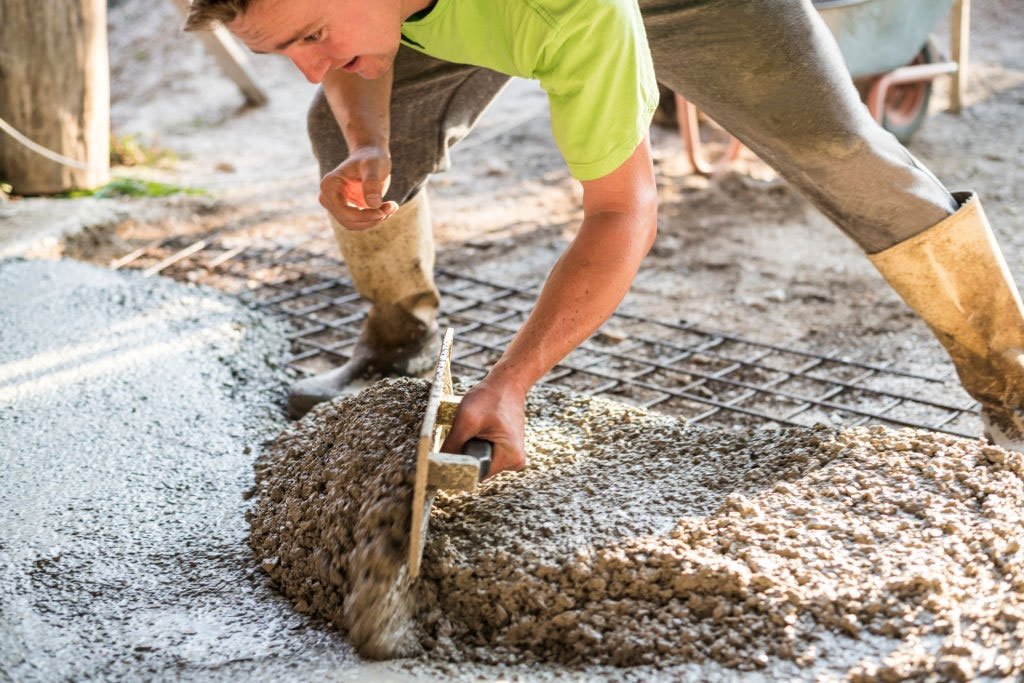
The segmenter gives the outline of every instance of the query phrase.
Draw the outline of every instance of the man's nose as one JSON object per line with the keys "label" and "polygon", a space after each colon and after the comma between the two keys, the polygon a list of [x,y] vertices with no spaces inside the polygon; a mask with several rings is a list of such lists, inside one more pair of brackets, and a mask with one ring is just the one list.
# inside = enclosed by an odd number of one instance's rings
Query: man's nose
{"label": "man's nose", "polygon": [[288,55],[295,65],[300,70],[310,83],[317,84],[321,82],[329,69],[330,61],[325,57],[307,51],[305,52],[296,52]]}

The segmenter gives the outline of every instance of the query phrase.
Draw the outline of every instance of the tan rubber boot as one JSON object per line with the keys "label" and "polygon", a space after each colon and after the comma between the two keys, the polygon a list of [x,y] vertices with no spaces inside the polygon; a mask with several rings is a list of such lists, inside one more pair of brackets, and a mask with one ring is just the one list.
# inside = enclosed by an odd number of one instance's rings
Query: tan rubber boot
{"label": "tan rubber boot", "polygon": [[364,231],[347,230],[331,218],[332,227],[356,290],[371,302],[371,308],[352,355],[346,363],[336,369],[301,380],[294,385],[288,397],[288,409],[293,417],[300,417],[318,403],[355,391],[373,381],[388,376],[419,376],[429,373],[435,364],[438,347],[436,316],[439,304],[439,294],[433,281],[434,249],[429,208],[425,190],[421,190],[378,226]]}
{"label": "tan rubber boot", "polygon": [[1024,310],[1021,299],[977,197],[969,193],[954,195],[961,206],[956,213],[925,231],[869,258],[902,298],[929,326],[951,356],[963,387],[982,404],[981,416],[988,438],[998,446],[1024,451]]}

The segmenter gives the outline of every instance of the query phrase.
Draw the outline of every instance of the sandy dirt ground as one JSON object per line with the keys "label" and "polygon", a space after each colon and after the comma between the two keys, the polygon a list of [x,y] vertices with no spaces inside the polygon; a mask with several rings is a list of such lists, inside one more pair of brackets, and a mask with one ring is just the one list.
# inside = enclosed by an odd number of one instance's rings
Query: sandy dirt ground
{"label": "sandy dirt ground", "polygon": [[[328,234],[326,220],[317,202],[317,173],[305,134],[305,108],[314,90],[288,62],[272,56],[252,56],[252,65],[272,101],[264,108],[247,108],[235,86],[221,75],[196,39],[175,32],[180,21],[171,4],[124,0],[111,7],[112,120],[116,136],[133,135],[178,157],[154,166],[115,170],[115,174],[129,174],[208,190],[208,196],[110,201],[23,199],[0,203],[0,234],[21,235],[0,245],[0,255],[71,256],[103,265],[161,236],[225,229],[244,235]],[[888,288],[853,243],[757,161],[746,159],[737,171],[709,181],[689,172],[675,131],[652,129],[661,203],[658,238],[622,308],[661,320],[686,320],[768,342],[779,342],[859,360],[890,361],[904,368],[935,373],[953,371],[938,343]],[[489,110],[475,131],[452,153],[453,168],[431,180],[439,265],[507,282],[533,282],[542,279],[572,237],[581,215],[579,190],[562,165],[549,132],[545,97],[534,84],[515,80]],[[1017,281],[1024,279],[1024,205],[1020,161],[1024,151],[1024,23],[1015,0],[976,2],[972,28],[972,59],[967,107],[961,115],[946,114],[948,84],[937,81],[932,114],[909,147],[952,188],[978,190]],[[937,27],[942,42],[948,27]]]}
{"label": "sandy dirt ground", "polygon": [[[909,369],[951,370],[943,352],[848,239],[757,160],[741,160],[740,169],[709,181],[691,173],[675,131],[654,127],[652,135],[661,199],[658,238],[622,309],[661,320],[684,320],[770,342],[798,343],[805,349],[863,360],[891,361]],[[197,40],[170,30],[179,20],[170,6],[124,0],[110,10],[113,130],[174,153],[178,160],[152,167],[114,170],[208,190],[212,196],[109,202],[98,209],[83,202],[80,223],[90,228],[69,246],[51,240],[41,248],[104,263],[162,235],[198,232],[218,227],[250,234],[328,233],[317,199],[317,177],[305,133],[305,108],[314,90],[285,59],[252,55],[252,66],[272,100],[266,108],[246,108],[236,87],[220,74]],[[474,132],[452,154],[452,169],[433,178],[432,192],[439,265],[508,282],[535,282],[543,278],[572,236],[581,217],[580,192],[562,165],[549,133],[545,96],[533,83],[515,80],[490,108]],[[979,191],[1015,277],[1024,275],[1020,257],[1024,244],[1020,158],[1024,145],[1021,104],[1024,100],[1024,24],[1012,1],[978,3],[974,9],[967,109],[960,115],[947,114],[948,82],[937,80],[929,117],[910,147],[951,188]],[[73,225],[76,211],[64,202],[30,200],[0,205],[9,225],[46,223],[48,215]],[[939,44],[945,44],[948,26],[937,26]]]}
{"label": "sandy dirt ground", "polygon": [[[926,329],[893,294],[851,241],[783,183],[757,160],[741,160],[738,171],[710,180],[691,174],[676,131],[655,127],[651,133],[660,193],[659,235],[623,307],[659,319],[678,319],[771,342],[798,342],[810,350],[894,362],[909,367],[945,365],[945,356]],[[210,197],[111,203],[100,216],[86,203],[81,222],[92,228],[66,251],[103,264],[158,236],[221,227],[239,231],[328,233],[323,211],[316,202],[316,173],[304,131],[306,104],[314,90],[284,58],[254,55],[252,65],[272,101],[262,109],[247,109],[239,90],[220,74],[197,40],[169,31],[179,21],[171,6],[125,0],[110,10],[114,132],[165,148],[179,159],[162,167],[114,170],[209,190]],[[535,84],[515,80],[490,108],[474,131],[454,152],[452,169],[434,177],[431,184],[439,265],[515,283],[541,281],[571,238],[582,215],[579,188],[563,167],[548,130],[546,97]],[[966,111],[958,117],[944,112],[949,84],[937,80],[929,119],[909,146],[952,189],[977,189],[1017,280],[1024,274],[1020,256],[1024,248],[1020,157],[1024,148],[1020,109],[1024,96],[1024,22],[1010,0],[980,3],[974,8],[970,80]],[[8,223],[39,223],[41,217],[75,213],[66,203],[32,200],[1,205]],[[938,26],[939,44],[945,44],[947,27]]]}
{"label": "sandy dirt ground", "polygon": [[[659,319],[683,319],[769,341],[798,342],[816,350],[911,363],[944,361],[944,356],[925,329],[886,286],[855,245],[784,184],[735,173],[709,182],[690,173],[675,132],[657,128],[652,131],[661,198],[659,236],[624,305],[628,310]],[[126,1],[111,12],[114,129],[118,135],[135,134],[182,157],[178,164],[149,172],[162,180],[209,189],[218,202],[215,211],[201,215],[202,223],[283,231],[326,229],[317,200],[316,174],[304,130],[306,105],[313,90],[287,61],[253,55],[253,66],[273,99],[266,109],[244,109],[237,89],[221,76],[195,39],[167,35],[176,18],[170,9]],[[452,154],[452,168],[432,181],[439,265],[509,281],[536,281],[544,276],[573,234],[581,215],[579,191],[562,165],[549,133],[545,96],[533,83],[517,81],[494,103],[476,130]],[[972,29],[972,61],[966,111],[960,116],[945,113],[947,82],[937,80],[931,115],[910,147],[952,189],[970,188],[979,192],[1017,280],[1021,280],[1024,219],[1019,159],[1024,148],[1021,105],[1024,99],[1024,22],[1012,1],[976,3]],[[196,199],[167,208],[166,231],[194,221]],[[119,230],[132,244],[152,232],[155,221],[147,217]],[[753,175],[763,178],[771,173],[754,162]]]}

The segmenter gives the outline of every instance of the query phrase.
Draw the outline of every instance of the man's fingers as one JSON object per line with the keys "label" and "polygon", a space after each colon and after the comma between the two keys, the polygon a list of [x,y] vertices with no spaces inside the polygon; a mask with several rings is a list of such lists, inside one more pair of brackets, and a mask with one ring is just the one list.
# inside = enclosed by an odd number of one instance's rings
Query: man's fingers
{"label": "man's fingers", "polygon": [[522,469],[526,463],[525,454],[512,447],[501,444],[495,443],[493,451],[491,467],[487,478],[503,471],[514,471]]}
{"label": "man's fingers", "polygon": [[[480,438],[491,441],[482,431],[480,425],[476,424],[476,421],[471,419],[460,419],[458,412],[453,425],[441,447],[442,452],[457,454],[462,452],[466,442],[473,438]],[[494,449],[497,450],[497,444]]]}
{"label": "man's fingers", "polygon": [[343,197],[330,192],[326,188],[322,188],[319,198],[320,204],[341,224],[348,229],[359,230],[371,228],[380,223],[398,210],[398,203],[391,201],[386,202],[375,208],[359,208]]}
{"label": "man's fingers", "polygon": [[504,471],[522,469],[525,465],[525,453],[498,435],[485,428],[471,427],[465,421],[461,425],[457,419],[456,424],[450,432],[441,447],[442,451],[448,453],[462,453],[466,442],[473,438],[477,438],[489,441],[493,443],[492,462],[487,478]]}
{"label": "man's fingers", "polygon": [[441,446],[441,451],[455,454],[460,453],[465,444],[473,436],[464,429],[460,429],[457,423],[449,432]]}
{"label": "man's fingers", "polygon": [[361,230],[371,228],[379,224],[394,212],[394,208],[388,207],[394,203],[390,202],[380,208],[366,209],[350,206],[341,206],[333,205],[329,202],[320,201],[335,218],[345,228],[353,230]]}
{"label": "man's fingers", "polygon": [[382,184],[378,181],[364,181],[363,186],[363,190],[365,205],[369,208],[380,208],[383,194]]}
{"label": "man's fingers", "polygon": [[366,229],[374,227],[382,222],[397,211],[398,205],[394,202],[386,202],[376,209],[364,209],[349,206],[340,208],[339,212],[343,214],[344,218],[338,220],[344,227],[355,230]]}
{"label": "man's fingers", "polygon": [[363,162],[360,169],[363,199],[367,208],[380,208],[390,179],[390,175],[386,169],[382,168],[380,159],[371,159]]}

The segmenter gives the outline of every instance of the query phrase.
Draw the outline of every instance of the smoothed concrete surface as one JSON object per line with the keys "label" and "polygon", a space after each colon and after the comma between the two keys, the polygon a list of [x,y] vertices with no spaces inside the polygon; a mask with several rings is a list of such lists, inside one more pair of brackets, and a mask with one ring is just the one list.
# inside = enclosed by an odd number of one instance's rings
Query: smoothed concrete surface
{"label": "smoothed concrete surface", "polygon": [[253,483],[252,465],[261,444],[284,425],[279,409],[285,378],[280,364],[286,348],[283,330],[233,300],[210,291],[133,273],[115,273],[73,261],[0,261],[0,532],[0,680],[403,680],[401,671],[360,662],[340,636],[298,614],[266,585],[246,543],[245,493]]}

